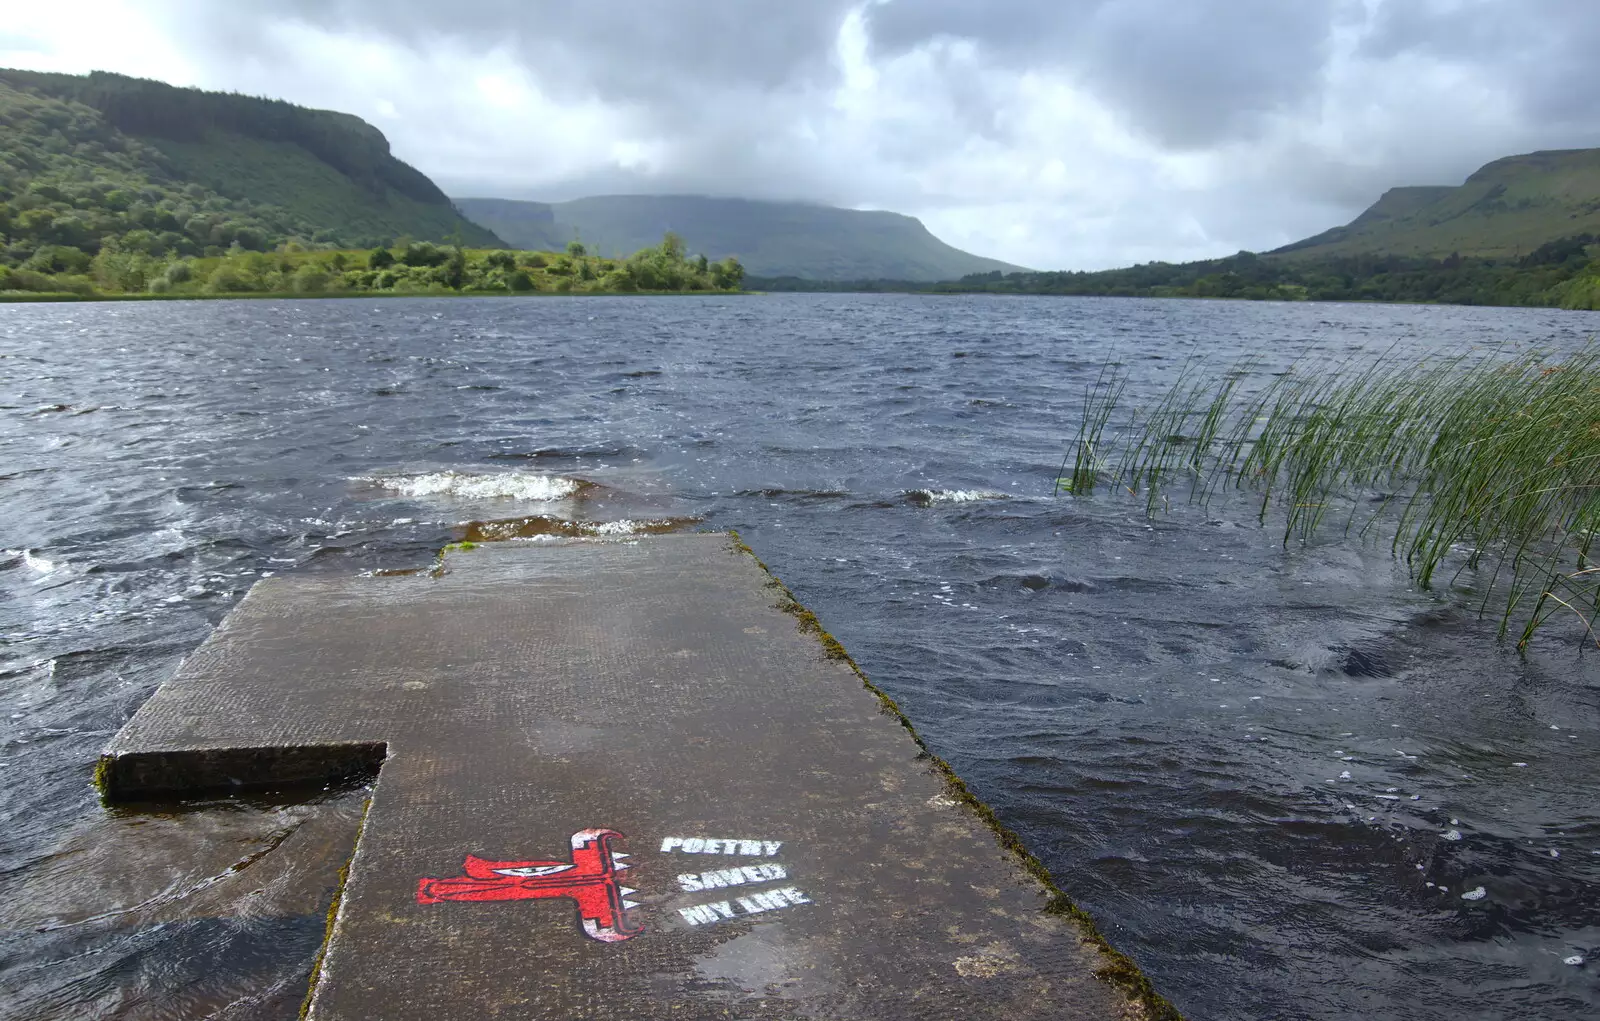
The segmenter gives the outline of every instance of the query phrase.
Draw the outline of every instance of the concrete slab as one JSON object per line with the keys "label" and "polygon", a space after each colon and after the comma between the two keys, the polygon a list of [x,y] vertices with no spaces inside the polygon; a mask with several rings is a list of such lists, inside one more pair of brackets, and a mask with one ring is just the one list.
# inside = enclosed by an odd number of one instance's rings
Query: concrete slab
{"label": "concrete slab", "polygon": [[995,1019],[1132,1018],[1163,1011],[1094,975],[1115,964],[1068,915],[1044,910],[1051,896],[855,675],[781,609],[783,590],[726,536],[701,533],[622,543],[497,544],[451,555],[442,578],[285,577],[263,580],[110,744],[99,775],[108,799],[126,800],[330,780],[381,770],[311,996],[313,1019],[659,1019],[666,1018]]}

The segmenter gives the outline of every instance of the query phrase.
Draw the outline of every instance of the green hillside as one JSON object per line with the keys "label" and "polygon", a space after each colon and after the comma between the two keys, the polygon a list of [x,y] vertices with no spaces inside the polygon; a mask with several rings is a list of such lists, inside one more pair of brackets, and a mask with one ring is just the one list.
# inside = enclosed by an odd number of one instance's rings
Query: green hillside
{"label": "green hillside", "polygon": [[1495,160],[1477,171],[1460,186],[1401,187],[1389,190],[1375,204],[1349,224],[1278,249],[1272,254],[1300,259],[1317,259],[1374,254],[1441,258],[1457,255],[1467,257],[1520,257],[1561,238],[1600,233],[1600,148],[1537,152]]}
{"label": "green hillside", "polygon": [[971,273],[1016,271],[1019,267],[967,253],[943,243],[914,218],[890,212],[850,210],[811,204],[703,197],[634,195],[593,197],[553,204],[487,199],[456,199],[463,212],[520,247],[546,247],[551,239],[563,243],[578,238],[593,252],[614,257],[652,244],[668,231],[681,236],[689,249],[715,259],[735,255],[753,277],[789,276],[812,280],[891,279],[923,282],[954,279]]}
{"label": "green hillside", "polygon": [[1539,152],[1497,160],[1474,173],[1462,186],[1393,187],[1351,223],[1263,255],[1244,251],[1228,257],[1180,264],[1156,262],[1107,271],[982,272],[935,284],[900,279],[768,280],[753,272],[751,285],[761,290],[845,290],[1306,301],[1362,301],[1551,307],[1600,311],[1600,149]]}
{"label": "green hillside", "polygon": [[0,69],[0,264],[44,272],[87,271],[89,261],[107,249],[158,257],[217,255],[230,246],[262,251],[290,241],[306,246],[366,247],[403,237],[487,247],[503,244],[493,233],[463,218],[428,177],[393,157],[382,133],[354,116],[299,107],[285,102],[171,87],[163,83],[98,72],[83,76]]}

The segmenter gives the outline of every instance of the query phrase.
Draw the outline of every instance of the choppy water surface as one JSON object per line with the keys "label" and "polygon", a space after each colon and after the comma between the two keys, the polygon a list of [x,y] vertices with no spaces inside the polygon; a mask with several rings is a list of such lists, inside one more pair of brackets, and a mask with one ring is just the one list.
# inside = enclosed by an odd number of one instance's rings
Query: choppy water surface
{"label": "choppy water surface", "polygon": [[1245,506],[1186,507],[1149,521],[1131,498],[1052,499],[1050,490],[1086,384],[1108,356],[1129,364],[1136,394],[1152,394],[1198,351],[1221,371],[1241,352],[1263,353],[1273,364],[1470,344],[1577,346],[1600,326],[1600,316],[1540,311],[988,298],[780,296],[737,299],[424,300],[0,306],[0,1017],[292,1018],[361,804],[360,791],[297,804],[208,804],[174,812],[104,812],[88,787],[96,751],[257,578],[273,572],[395,570],[423,565],[453,537],[535,542],[546,534],[624,534],[678,527],[735,527],[1087,908],[1192,1019],[1600,1017],[1600,659],[1560,637],[1523,662],[1445,596],[1412,592],[1380,548],[1330,541],[1286,550]]}

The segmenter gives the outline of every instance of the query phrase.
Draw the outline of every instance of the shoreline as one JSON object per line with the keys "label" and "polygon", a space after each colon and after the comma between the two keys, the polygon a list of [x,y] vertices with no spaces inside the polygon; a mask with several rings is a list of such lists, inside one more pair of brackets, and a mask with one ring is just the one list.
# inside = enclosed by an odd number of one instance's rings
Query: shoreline
{"label": "shoreline", "polygon": [[115,294],[79,294],[71,292],[0,292],[0,304],[131,302],[168,302],[281,299],[292,300],[427,298],[457,299],[462,298],[491,298],[510,299],[533,298],[644,297],[709,297],[746,296],[767,293],[755,291],[570,291],[495,292],[489,291],[443,292],[433,291],[386,291],[367,292],[350,291],[300,292],[254,292],[171,294],[139,293]]}

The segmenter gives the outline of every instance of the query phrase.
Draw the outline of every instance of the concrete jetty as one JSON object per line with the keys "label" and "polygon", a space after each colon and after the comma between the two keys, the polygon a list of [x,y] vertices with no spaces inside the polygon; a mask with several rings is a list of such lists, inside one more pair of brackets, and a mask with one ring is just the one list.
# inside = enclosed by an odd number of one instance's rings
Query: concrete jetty
{"label": "concrete jetty", "polygon": [[309,998],[314,1021],[516,1019],[1127,1019],[1163,1014],[1159,998],[1139,995],[1126,963],[1094,941],[1071,914],[1048,910],[1053,894],[842,658],[801,627],[782,587],[727,535],[695,533],[619,542],[497,543],[449,555],[440,577],[285,577],[262,580],[113,740],[102,759],[99,780],[108,800],[132,801],[377,778]]}

